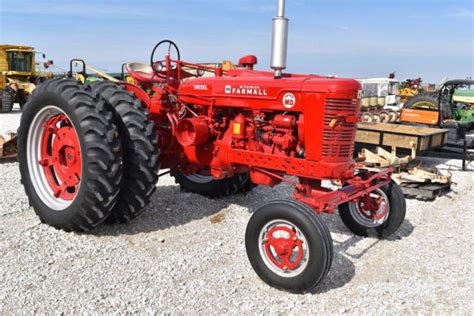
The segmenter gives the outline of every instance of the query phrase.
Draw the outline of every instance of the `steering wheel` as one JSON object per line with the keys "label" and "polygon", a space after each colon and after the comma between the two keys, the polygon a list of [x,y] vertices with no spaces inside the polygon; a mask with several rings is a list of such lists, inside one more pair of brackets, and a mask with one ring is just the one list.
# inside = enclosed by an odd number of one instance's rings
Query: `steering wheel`
{"label": "steering wheel", "polygon": [[152,51],[150,59],[150,65],[153,70],[153,71],[157,76],[162,78],[166,78],[166,74],[162,74],[167,70],[165,65],[162,64],[167,60],[155,60],[154,58],[155,53],[160,46],[164,44],[168,44],[168,55],[172,54],[171,53],[172,46],[175,50],[177,54],[177,59],[175,60],[181,60],[180,57],[180,53],[179,49],[175,43],[173,41],[169,40],[163,40],[156,44]]}

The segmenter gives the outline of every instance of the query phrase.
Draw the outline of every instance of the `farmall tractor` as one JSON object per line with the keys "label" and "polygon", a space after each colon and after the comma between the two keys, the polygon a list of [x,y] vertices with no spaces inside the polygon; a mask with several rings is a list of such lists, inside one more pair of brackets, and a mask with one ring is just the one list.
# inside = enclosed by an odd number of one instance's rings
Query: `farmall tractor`
{"label": "farmall tractor", "polygon": [[[285,73],[288,21],[284,16],[284,1],[279,0],[278,17],[273,19],[272,66],[274,72],[257,71],[253,69],[258,59],[254,56],[241,57],[238,69],[225,70],[182,61],[176,45],[170,41],[163,41],[153,49],[150,65],[131,63],[126,66],[135,84],[122,82],[118,84],[106,81],[85,85],[71,79],[54,79],[40,85],[26,105],[19,130],[19,156],[22,181],[31,204],[42,222],[67,231],[88,231],[103,222],[126,222],[139,215],[144,209],[154,191],[160,169],[168,169],[183,189],[212,197],[216,197],[248,191],[257,185],[275,186],[283,181],[294,186],[294,199],[274,201],[261,207],[252,216],[246,229],[245,242],[250,263],[260,278],[269,285],[292,292],[301,293],[315,288],[324,278],[330,269],[333,256],[333,247],[330,233],[319,214],[339,212],[344,224],[356,235],[384,238],[395,232],[404,220],[406,208],[404,197],[399,187],[390,178],[391,169],[373,172],[360,168],[352,159],[356,126],[359,116],[360,85],[356,80]],[[162,45],[169,47],[163,60],[155,60],[155,51]],[[324,186],[323,179],[339,184],[339,189],[333,190]],[[214,76],[201,76],[210,71]]]}

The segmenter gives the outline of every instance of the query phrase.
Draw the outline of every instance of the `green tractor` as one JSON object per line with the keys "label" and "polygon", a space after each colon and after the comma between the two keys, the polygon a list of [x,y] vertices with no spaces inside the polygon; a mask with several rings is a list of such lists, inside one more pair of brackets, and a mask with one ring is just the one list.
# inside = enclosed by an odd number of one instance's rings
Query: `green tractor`
{"label": "green tractor", "polygon": [[457,106],[455,110],[455,117],[460,121],[469,123],[472,127],[474,124],[474,87],[468,85],[465,87],[459,88],[455,90],[453,95],[452,100]]}
{"label": "green tractor", "polygon": [[455,123],[460,123],[470,129],[474,126],[474,80],[466,79],[464,80],[452,80],[444,82],[435,92],[418,94],[410,99],[404,104],[401,115],[401,122],[435,126],[443,128],[447,125]]}
{"label": "green tractor", "polygon": [[465,79],[463,80],[452,80],[444,82],[435,92],[418,94],[407,101],[401,110],[400,119],[400,124],[417,125],[421,125],[449,129],[450,131],[448,139],[450,142],[455,143],[466,138],[466,132],[474,128],[474,80]]}

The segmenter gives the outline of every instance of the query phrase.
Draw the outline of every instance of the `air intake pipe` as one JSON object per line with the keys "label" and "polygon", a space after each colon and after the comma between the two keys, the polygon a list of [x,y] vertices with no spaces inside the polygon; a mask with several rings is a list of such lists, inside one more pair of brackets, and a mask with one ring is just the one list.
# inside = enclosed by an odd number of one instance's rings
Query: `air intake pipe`
{"label": "air intake pipe", "polygon": [[289,20],[285,16],[285,0],[278,0],[278,13],[277,17],[273,18],[272,33],[272,44],[271,63],[271,67],[275,72],[275,78],[281,78],[282,74],[282,70],[286,68],[287,53],[288,31],[288,26]]}

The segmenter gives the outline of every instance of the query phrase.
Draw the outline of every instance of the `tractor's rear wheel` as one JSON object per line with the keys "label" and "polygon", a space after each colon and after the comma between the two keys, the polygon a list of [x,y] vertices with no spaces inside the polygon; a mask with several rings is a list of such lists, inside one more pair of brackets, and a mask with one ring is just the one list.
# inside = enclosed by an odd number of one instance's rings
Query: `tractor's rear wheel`
{"label": "tractor's rear wheel", "polygon": [[18,90],[17,95],[17,99],[20,107],[22,110],[24,106],[28,100],[28,96],[25,90]]}
{"label": "tractor's rear wheel", "polygon": [[437,98],[432,94],[423,93],[415,96],[411,98],[405,103],[404,102],[403,108],[408,109],[419,109],[434,110],[438,110],[438,106],[439,107]]}
{"label": "tractor's rear wheel", "polygon": [[291,200],[272,201],[257,210],[252,216],[247,226],[245,242],[248,257],[253,268],[259,277],[266,283],[271,286],[294,293],[304,293],[313,289],[325,278],[332,264],[333,248],[331,236],[327,227],[318,215],[307,205]]}
{"label": "tractor's rear wheel", "polygon": [[186,175],[179,171],[174,171],[170,174],[175,178],[175,182],[180,185],[180,187],[183,191],[195,193],[212,198],[216,198],[250,191],[256,186],[250,179],[249,173],[237,173],[231,177],[217,180],[211,176],[207,169],[205,169],[191,175]]}
{"label": "tractor's rear wheel", "polygon": [[365,236],[381,238],[386,238],[393,234],[400,227],[404,220],[406,212],[406,203],[404,195],[401,189],[396,183],[392,181],[386,185],[362,197],[357,202],[348,202],[339,206],[339,213],[343,222],[348,229],[355,234],[361,236]]}
{"label": "tractor's rear wheel", "polygon": [[153,123],[148,117],[148,112],[141,104],[140,100],[134,98],[132,94],[126,91],[120,86],[108,81],[102,81],[91,84],[92,91],[100,95],[107,103],[114,114],[114,122],[117,127],[122,143],[124,168],[123,169],[123,177],[121,185],[121,193],[115,206],[107,221],[110,222],[127,222],[142,213],[156,187],[156,183],[158,179],[159,161],[158,136],[153,127]]}
{"label": "tractor's rear wheel", "polygon": [[1,91],[1,109],[0,107],[1,113],[8,113],[12,111],[13,107],[13,100],[14,100],[12,92],[7,89]]}
{"label": "tractor's rear wheel", "polygon": [[69,79],[52,79],[36,89],[24,108],[18,133],[19,162],[22,182],[30,203],[42,222],[67,231],[89,231],[108,217],[117,200],[122,173],[121,144],[116,128],[112,121],[112,114],[107,108],[104,102],[93,96],[89,88]]}

